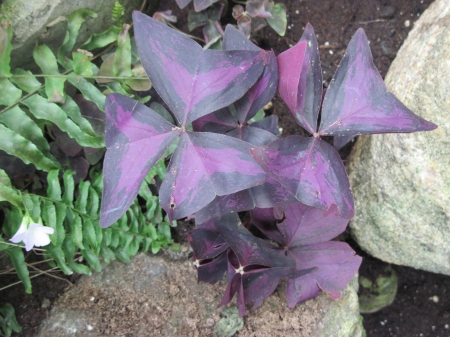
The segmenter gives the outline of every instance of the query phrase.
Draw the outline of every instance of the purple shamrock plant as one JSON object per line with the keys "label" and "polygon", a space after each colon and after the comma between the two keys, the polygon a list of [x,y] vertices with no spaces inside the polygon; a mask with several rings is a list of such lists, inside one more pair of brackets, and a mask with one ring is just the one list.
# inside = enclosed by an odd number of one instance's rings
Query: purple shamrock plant
{"label": "purple shamrock plant", "polygon": [[[108,95],[106,106],[106,154],[104,164],[104,186],[100,222],[102,227],[110,226],[125,212],[136,196],[146,174],[164,155],[172,143],[177,142],[159,191],[160,204],[172,220],[194,215],[197,227],[188,234],[200,282],[217,283],[227,271],[228,284],[220,305],[227,305],[236,293],[239,315],[244,316],[247,304],[255,309],[274,291],[281,280],[287,279],[287,302],[290,307],[324,292],[337,299],[359,267],[361,260],[346,243],[331,240],[342,232],[354,214],[353,199],[345,169],[336,149],[319,138],[328,134],[343,138],[366,133],[405,132],[432,130],[437,126],[415,115],[387,90],[373,63],[367,39],[361,29],[355,34],[324,98],[317,43],[312,27],[308,25],[299,43],[276,58],[274,53],[261,50],[231,25],[225,29],[223,51],[203,50],[197,43],[172,29],[136,11],[133,15],[136,42],[141,61],[154,87],[169,108],[176,125],[143,104],[117,94]],[[250,123],[257,112],[273,98],[278,84],[279,92],[299,124],[314,137],[293,136],[278,140],[277,121],[274,116]],[[249,211],[250,216],[240,215],[247,222],[242,226],[238,212]]]}

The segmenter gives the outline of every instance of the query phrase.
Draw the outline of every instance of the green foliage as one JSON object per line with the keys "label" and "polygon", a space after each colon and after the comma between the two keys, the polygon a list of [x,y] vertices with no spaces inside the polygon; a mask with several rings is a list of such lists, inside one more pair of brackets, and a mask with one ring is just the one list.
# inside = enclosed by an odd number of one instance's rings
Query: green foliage
{"label": "green foliage", "polygon": [[[68,92],[79,91],[86,102],[92,102],[99,110],[104,111],[106,93],[117,92],[146,103],[151,97],[139,97],[137,91],[150,90],[151,84],[141,65],[129,34],[129,25],[122,25],[123,7],[116,1],[112,16],[117,25],[100,34],[94,34],[78,49],[74,50],[81,26],[87,17],[96,18],[96,13],[86,9],[75,10],[68,18],[68,27],[64,41],[55,55],[47,46],[37,44],[33,51],[34,60],[44,75],[38,75],[19,68],[10,69],[12,32],[9,25],[0,25],[0,139],[0,149],[48,174],[45,188],[31,188],[21,191],[13,185],[7,173],[0,167],[0,209],[5,213],[5,221],[0,226],[0,250],[12,263],[27,293],[31,293],[32,285],[24,251],[21,246],[6,241],[17,232],[24,216],[30,216],[32,221],[53,228],[54,232],[50,237],[51,243],[41,250],[52,266],[60,269],[66,274],[78,273],[91,275],[91,269],[101,271],[101,261],[109,262],[115,258],[130,263],[130,258],[137,253],[150,251],[156,254],[161,248],[176,247],[173,243],[170,232],[171,225],[163,216],[157,197],[152,194],[149,184],[154,184],[156,179],[163,177],[166,168],[163,162],[155,166],[146,178],[139,193],[140,199],[136,199],[128,211],[112,226],[106,229],[99,228],[99,216],[100,202],[103,186],[100,166],[91,166],[88,180],[79,180],[71,169],[64,171],[65,163],[50,148],[50,142],[57,140],[53,130],[57,128],[83,149],[87,160],[92,163],[100,159],[105,149],[103,133],[88,112]],[[109,46],[111,51],[99,68],[93,61],[96,57],[89,51]],[[0,327],[7,320],[0,306]],[[2,328],[5,335],[11,332]]]}
{"label": "green foliage", "polygon": [[[172,243],[169,220],[163,218],[162,211],[158,203],[157,196],[152,195],[148,183],[154,183],[156,176],[162,176],[166,170],[162,161],[149,173],[141,187],[139,194],[145,201],[145,207],[141,207],[137,198],[126,213],[112,226],[106,229],[101,229],[99,225],[99,210],[102,187],[102,174],[94,174],[92,182],[88,181],[81,181],[76,187],[72,171],[64,171],[60,180],[61,170],[51,170],[47,176],[48,187],[45,195],[39,195],[26,192],[19,192],[12,187],[8,177],[0,170],[0,199],[8,194],[23,196],[21,205],[10,210],[5,207],[6,220],[2,227],[4,232],[13,233],[17,230],[18,224],[24,213],[29,214],[34,222],[42,221],[44,225],[54,229],[54,233],[50,235],[51,243],[45,248],[44,255],[54,260],[54,266],[58,267],[66,274],[78,273],[91,274],[90,267],[96,271],[101,271],[101,259],[108,263],[112,260],[117,258],[125,262],[130,262],[130,258],[139,252],[150,251],[155,254],[162,248],[168,248]],[[7,244],[4,239],[0,238],[0,250],[5,252],[12,262],[20,279],[24,283],[27,293],[31,293],[31,284],[23,250],[18,247]],[[87,261],[88,268],[82,261]]]}
{"label": "green foliage", "polygon": [[6,303],[0,306],[0,336],[4,336],[7,337],[11,336],[12,332],[21,332],[22,328],[18,323],[15,316],[15,312],[14,308],[11,304],[7,303]]}

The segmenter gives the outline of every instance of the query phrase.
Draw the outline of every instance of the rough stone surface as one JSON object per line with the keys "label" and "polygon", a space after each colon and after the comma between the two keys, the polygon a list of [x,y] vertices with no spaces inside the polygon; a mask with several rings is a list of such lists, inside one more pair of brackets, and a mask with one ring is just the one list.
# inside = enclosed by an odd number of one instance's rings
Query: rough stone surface
{"label": "rough stone surface", "polygon": [[[111,13],[115,0],[31,0],[5,0],[0,6],[0,22],[4,23],[8,22],[12,25],[13,33],[13,41],[12,66],[27,66],[32,60],[32,51],[36,42],[46,44],[54,50],[62,44],[65,36],[67,24],[66,18],[75,10],[82,8],[87,8],[97,13],[98,17],[94,19],[88,18],[83,26],[81,27],[79,41],[85,41],[90,35],[104,31],[113,25],[111,17]],[[131,14],[132,10],[140,8],[142,0],[120,0],[121,4],[126,8],[125,18],[125,22],[131,22]]]}
{"label": "rough stone surface", "polygon": [[[44,337],[79,336],[214,336],[214,329],[221,317],[221,308],[217,308],[225,287],[225,279],[213,286],[196,282],[196,272],[190,260],[186,257],[155,256],[140,254],[134,258],[132,264],[124,264],[116,261],[105,267],[103,271],[90,277],[82,277],[76,285],[58,299],[52,309],[48,318],[41,323],[38,336]],[[277,292],[266,300],[260,308],[248,312],[244,318],[244,327],[234,336],[283,337],[295,336],[300,337],[318,336],[349,337],[359,337],[363,335],[356,292],[358,285],[356,276],[339,299],[335,301],[325,294],[300,304],[293,311],[286,306],[284,296],[284,287],[280,287]],[[187,253],[188,248],[183,245],[182,249]]]}
{"label": "rough stone surface", "polygon": [[391,66],[386,77],[386,83],[389,91],[393,92],[403,103],[420,116],[432,121],[440,127],[436,131],[411,134],[398,134],[366,136],[359,138],[350,157],[348,167],[350,180],[355,197],[357,215],[350,225],[354,238],[362,248],[372,255],[387,262],[450,275],[450,107],[450,2],[446,0],[437,0],[425,11],[415,25]]}

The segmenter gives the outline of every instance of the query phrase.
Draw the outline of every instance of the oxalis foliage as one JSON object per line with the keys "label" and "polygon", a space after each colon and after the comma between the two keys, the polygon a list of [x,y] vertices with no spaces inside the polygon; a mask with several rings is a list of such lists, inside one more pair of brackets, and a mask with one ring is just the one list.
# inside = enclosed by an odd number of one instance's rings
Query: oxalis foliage
{"label": "oxalis foliage", "polygon": [[[204,50],[191,39],[136,11],[133,16],[137,47],[142,63],[154,86],[172,112],[172,121],[168,121],[151,109],[129,98],[116,94],[109,95],[106,102],[106,155],[104,163],[104,185],[100,224],[105,228],[116,221],[132,203],[147,172],[164,154],[170,145],[178,140],[159,191],[160,203],[171,220],[191,216],[196,219],[196,228],[187,236],[194,252],[194,263],[201,281],[215,283],[227,272],[228,283],[221,304],[226,305],[236,293],[240,316],[245,315],[246,305],[256,307],[273,292],[281,279],[288,279],[287,303],[291,307],[324,291],[337,298],[358,269],[361,260],[345,242],[329,241],[342,232],[354,214],[353,199],[345,169],[336,149],[319,137],[330,134],[339,138],[372,133],[427,131],[437,127],[410,111],[392,94],[388,93],[380,75],[374,66],[367,39],[362,28],[355,34],[337,71],[324,96],[317,43],[312,27],[308,25],[299,43],[276,58],[273,52],[259,49],[232,26],[226,27],[223,51]],[[266,118],[254,123],[249,122],[259,109],[272,99],[278,85],[279,92],[299,124],[313,136],[277,138],[276,118]],[[244,228],[237,214],[241,211],[250,211],[251,219]],[[253,235],[248,229],[255,226],[269,241]]]}
{"label": "oxalis foliage", "polygon": [[[0,149],[5,152],[0,152],[0,208],[5,216],[0,228],[0,255],[10,259],[27,293],[31,292],[32,286],[26,258],[21,245],[15,245],[8,241],[16,233],[24,219],[53,228],[54,232],[50,237],[51,243],[40,251],[55,269],[60,269],[66,274],[78,273],[91,274],[91,269],[101,271],[101,260],[108,262],[117,258],[127,263],[139,251],[150,251],[154,253],[173,244],[170,232],[170,225],[150,188],[158,180],[164,179],[165,167],[163,162],[157,163],[147,175],[139,189],[140,202],[133,200],[130,209],[109,229],[101,229],[99,225],[99,207],[103,186],[100,161],[104,153],[104,118],[105,94],[115,91],[145,102],[151,98],[137,95],[137,91],[149,90],[151,85],[132,46],[129,31],[130,25],[115,26],[102,33],[93,35],[76,50],[75,45],[81,25],[89,17],[97,17],[93,11],[81,9],[69,15],[66,37],[55,55],[46,45],[36,45],[32,55],[43,73],[44,83],[39,80],[40,76],[19,68],[10,69],[12,29],[7,23],[0,26],[0,87],[4,95],[0,95]],[[91,52],[112,44],[117,46],[105,58],[99,67],[93,62],[95,58]],[[34,178],[27,186],[24,182],[26,174]],[[116,21],[121,19],[120,8],[114,11]],[[68,95],[76,88],[82,94]],[[116,3],[116,9],[121,5]]]}

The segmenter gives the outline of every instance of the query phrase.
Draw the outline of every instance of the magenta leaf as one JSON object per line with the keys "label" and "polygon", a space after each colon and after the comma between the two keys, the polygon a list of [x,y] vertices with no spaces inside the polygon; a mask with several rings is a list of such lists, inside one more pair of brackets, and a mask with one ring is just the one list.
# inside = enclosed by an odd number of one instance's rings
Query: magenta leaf
{"label": "magenta leaf", "polygon": [[267,173],[271,177],[278,181],[289,192],[296,196],[297,200],[307,205],[326,210],[333,204],[337,205],[341,217],[351,219],[354,214],[354,202],[346,172],[337,150],[332,146],[316,137],[308,138],[300,136],[290,136],[279,140],[267,145],[252,149],[252,154],[255,159]]}
{"label": "magenta leaf", "polygon": [[286,219],[282,222],[278,224],[278,228],[284,238],[281,242],[287,247],[303,246],[325,242],[331,240],[343,232],[350,220],[340,217],[336,205],[332,205],[325,211],[299,203],[293,205],[285,206],[284,209]]}
{"label": "magenta leaf", "polygon": [[114,223],[130,206],[137,194],[140,186],[148,171],[162,156],[167,150],[170,145],[181,132],[154,111],[142,104],[127,97],[115,93],[107,97],[105,110],[107,119],[105,141],[107,150],[104,162],[104,187],[102,201],[100,223],[102,227],[107,227]]}
{"label": "magenta leaf", "polygon": [[213,217],[219,217],[228,213],[233,212],[249,211],[256,207],[261,208],[267,208],[286,205],[298,202],[295,196],[284,189],[279,182],[272,178],[268,177],[266,182],[262,184],[233,194],[217,197],[210,203],[195,214],[196,223],[202,223]]}
{"label": "magenta leaf", "polygon": [[287,302],[289,307],[293,308],[296,304],[316,296],[323,291],[328,292],[333,299],[339,298],[341,293],[356,273],[363,259],[357,255],[345,242],[331,241],[312,245],[295,247],[288,250],[288,255],[294,258],[296,261],[298,269],[304,269],[312,266],[317,267],[317,270],[295,279],[288,280],[287,293]]}
{"label": "magenta leaf", "polygon": [[319,131],[320,135],[333,135],[337,134],[341,136],[349,135],[378,133],[426,131],[436,129],[436,125],[416,115],[402,104],[393,94],[388,92],[381,76],[373,63],[371,51],[364,31],[360,28],[352,38],[348,46],[345,54],[331,82],[324,99],[322,115]]}
{"label": "magenta leaf", "polygon": [[196,228],[196,229],[188,233],[188,241],[194,252],[194,266],[197,268],[199,281],[205,282],[213,284],[220,280],[227,269],[227,257],[226,250],[228,249],[228,245],[216,230],[213,230],[205,228]]}
{"label": "magenta leaf", "polygon": [[307,51],[311,53],[312,51],[308,46],[307,41],[300,41],[296,45],[277,56],[279,76],[278,90],[282,98],[294,116],[297,122],[298,123],[312,134],[316,131],[314,126],[317,124],[317,120],[313,121],[312,117],[306,118],[301,116],[303,105],[298,102],[305,102],[307,98],[311,99],[312,97],[306,97],[304,94],[306,89],[305,82],[308,76],[304,75],[302,78],[303,67],[309,69],[310,62],[304,63],[304,62],[310,54],[306,55]]}
{"label": "magenta leaf", "polygon": [[220,218],[214,220],[214,224],[217,230],[228,244],[230,248],[228,252],[228,285],[220,305],[224,305],[230,302],[236,292],[237,294],[237,304],[240,316],[245,315],[245,304],[250,304],[254,308],[260,305],[264,299],[270,295],[275,289],[279,281],[283,278],[297,278],[306,274],[314,271],[315,267],[302,270],[297,268],[294,260],[284,254],[284,252],[276,249],[276,247],[261,239],[255,237],[242,226],[236,213],[230,213]]}
{"label": "magenta leaf", "polygon": [[277,136],[281,135],[280,134],[280,131],[278,125],[278,116],[276,115],[271,115],[255,122],[251,123],[251,126],[254,127],[260,128],[262,129],[270,132]]}
{"label": "magenta leaf", "polygon": [[266,178],[264,171],[258,166],[250,154],[251,145],[242,141],[224,135],[208,133],[183,132],[177,148],[172,156],[165,178],[160,189],[160,203],[171,219],[178,219],[193,214],[211,202],[216,195],[222,196],[240,191],[263,183]]}
{"label": "magenta leaf", "polygon": [[[258,111],[271,101],[276,92],[278,81],[278,70],[277,59],[273,51],[271,51],[266,53],[266,66],[261,76],[258,80],[246,94],[234,104],[236,109],[237,120],[242,124],[248,121],[255,116]],[[249,40],[238,30],[231,25],[227,25],[224,36],[223,49],[228,51],[235,50],[260,51],[262,50]]]}
{"label": "magenta leaf", "polygon": [[194,41],[163,24],[147,16],[135,11],[133,15],[137,48],[143,65],[154,87],[183,127],[196,119],[226,106],[236,101],[254,84],[261,74],[269,57],[265,51],[226,51],[204,50]]}

